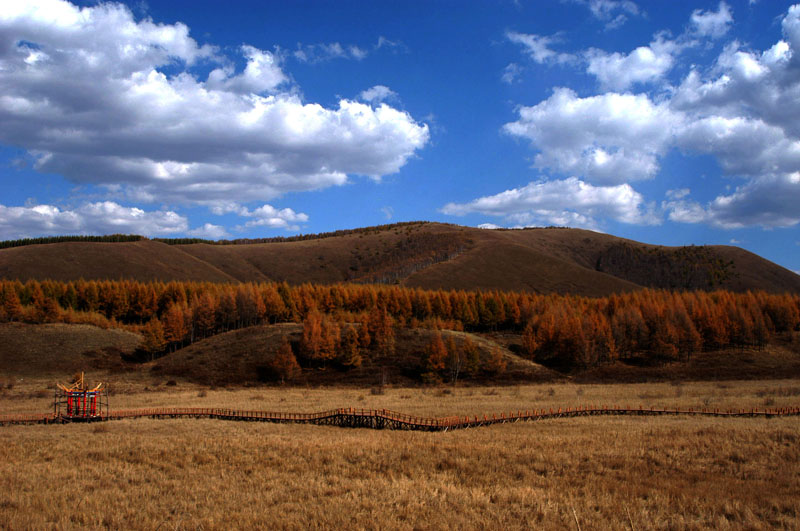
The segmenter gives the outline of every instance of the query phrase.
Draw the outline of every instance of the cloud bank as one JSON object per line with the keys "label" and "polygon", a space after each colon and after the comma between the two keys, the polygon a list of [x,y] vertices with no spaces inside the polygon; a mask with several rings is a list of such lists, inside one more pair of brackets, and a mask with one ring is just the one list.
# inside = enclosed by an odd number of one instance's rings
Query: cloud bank
{"label": "cloud bank", "polygon": [[[722,228],[796,226],[800,221],[800,76],[800,5],[790,7],[781,21],[782,39],[764,51],[751,50],[734,40],[725,45],[713,63],[705,69],[695,66],[673,85],[669,78],[676,56],[686,49],[726,35],[734,21],[731,9],[722,1],[716,11],[693,11],[685,34],[673,39],[660,32],[649,45],[625,54],[590,50],[584,53],[587,71],[597,79],[602,94],[581,96],[568,87],[555,88],[551,96],[535,105],[517,107],[517,119],[502,126],[505,133],[528,143],[534,151],[533,168],[558,180],[534,182],[524,187],[477,199],[462,205],[448,204],[443,211],[452,214],[476,212],[506,217],[512,224],[523,214],[553,221],[555,212],[573,212],[581,224],[605,218],[628,223],[655,223],[660,217],[682,223],[703,223]],[[628,183],[661,177],[663,158],[674,149],[687,154],[711,155],[734,186],[704,205],[692,199],[689,190],[668,194],[657,211],[643,208],[644,200]],[[595,197],[605,192],[606,210],[586,197]],[[654,90],[634,93],[628,90],[647,84]],[[542,52],[540,63],[553,56]]]}
{"label": "cloud bank", "polygon": [[244,44],[237,52],[246,65],[238,71],[232,59],[211,46],[197,44],[184,24],[159,24],[147,19],[137,21],[126,6],[111,3],[81,8],[60,0],[36,0],[6,3],[0,13],[0,143],[26,149],[34,159],[36,170],[60,174],[75,183],[87,183],[111,189],[132,200],[192,204],[264,201],[289,192],[312,190],[344,184],[352,174],[377,179],[399,171],[428,141],[429,129],[405,112],[375,100],[373,104],[344,99],[331,108],[303,100],[282,69],[279,55]]}

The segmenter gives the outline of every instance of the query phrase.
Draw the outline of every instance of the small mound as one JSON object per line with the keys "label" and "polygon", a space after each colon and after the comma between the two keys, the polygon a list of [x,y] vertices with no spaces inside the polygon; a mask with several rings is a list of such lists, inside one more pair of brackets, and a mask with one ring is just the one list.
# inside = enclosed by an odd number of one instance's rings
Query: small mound
{"label": "small mound", "polygon": [[266,368],[285,339],[297,343],[302,336],[302,325],[291,323],[280,324],[253,326],[224,333],[202,340],[159,359],[151,364],[151,371],[209,385],[235,385],[266,380],[265,372]]}
{"label": "small mound", "polygon": [[[151,371],[208,385],[236,385],[272,381],[268,368],[281,344],[287,339],[298,353],[302,334],[302,325],[293,323],[256,326],[233,331],[206,339],[168,355],[151,364]],[[419,383],[420,363],[421,357],[436,331],[424,329],[405,329],[397,332],[394,355],[387,357],[365,355],[361,366],[350,370],[339,370],[334,365],[305,369],[294,383],[306,385],[376,385],[384,383],[413,385]],[[450,336],[459,347],[468,336],[484,359],[495,351],[499,351],[507,369],[500,375],[476,375],[473,379],[480,382],[489,379],[494,382],[515,381],[538,382],[562,379],[558,374],[540,365],[520,358],[494,342],[473,334],[445,330],[440,332],[446,341]]]}
{"label": "small mound", "polygon": [[784,344],[774,343],[762,349],[748,348],[733,348],[710,352],[699,353],[688,360],[682,360],[655,366],[639,366],[621,361],[591,369],[575,376],[576,381],[596,383],[632,383],[666,381],[761,380],[795,378],[800,378],[800,352],[795,344]]}

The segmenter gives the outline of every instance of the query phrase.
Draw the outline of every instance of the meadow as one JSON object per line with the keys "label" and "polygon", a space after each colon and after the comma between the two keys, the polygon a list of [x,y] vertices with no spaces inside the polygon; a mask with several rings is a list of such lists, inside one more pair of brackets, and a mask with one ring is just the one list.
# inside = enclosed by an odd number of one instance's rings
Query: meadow
{"label": "meadow", "polygon": [[[595,417],[500,425],[445,433],[380,431],[319,426],[227,422],[216,420],[135,420],[59,426],[11,426],[0,428],[0,523],[7,528],[117,528],[218,529],[231,527],[432,529],[451,528],[565,528],[574,529],[797,528],[800,524],[800,451],[800,418]],[[731,408],[797,406],[800,387],[798,380],[595,385],[557,384],[506,387],[356,388],[207,387],[130,379],[112,386],[111,408],[159,406],[210,406],[281,411],[315,411],[338,407],[386,408],[419,415],[478,414],[522,409],[590,404]],[[0,409],[5,412],[46,411],[50,400],[39,391],[45,382],[26,381],[0,392]]]}

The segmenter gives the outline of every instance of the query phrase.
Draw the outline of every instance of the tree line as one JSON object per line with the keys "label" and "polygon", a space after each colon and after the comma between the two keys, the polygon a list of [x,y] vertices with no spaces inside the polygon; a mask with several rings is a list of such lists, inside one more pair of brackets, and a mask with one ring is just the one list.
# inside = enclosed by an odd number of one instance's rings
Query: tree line
{"label": "tree line", "polygon": [[140,241],[146,239],[145,237],[140,235],[113,234],[111,235],[96,236],[86,235],[74,235],[52,236],[0,241],[0,249],[19,247],[31,245],[73,242],[117,243],[118,242],[131,242]]}
{"label": "tree line", "polygon": [[[357,284],[325,285],[274,283],[220,284],[201,282],[74,281],[68,282],[31,280],[27,282],[0,280],[0,322],[19,321],[30,323],[86,323],[104,327],[121,327],[143,333],[143,348],[152,358],[215,334],[252,325],[285,322],[304,323],[304,339],[297,356],[309,363],[334,363],[341,367],[357,366],[363,355],[391,355],[396,331],[409,328],[479,332],[504,331],[521,335],[518,354],[531,360],[568,369],[585,368],[625,358],[648,357],[666,360],[690,357],[696,353],[736,346],[762,347],[775,336],[800,329],[800,296],[791,294],[645,290],[599,298],[564,295],[490,291],[436,290]],[[435,344],[423,359],[422,371],[442,375],[448,371],[438,360],[456,350],[463,354],[463,344],[441,350]]]}
{"label": "tree line", "polygon": [[422,221],[411,221],[352,229],[346,229],[329,232],[296,235],[283,237],[253,238],[247,238],[212,240],[208,239],[188,237],[184,238],[148,238],[142,235],[128,234],[94,235],[71,235],[49,236],[0,241],[0,249],[42,244],[73,242],[90,242],[109,243],[142,241],[148,239],[170,245],[206,244],[213,245],[242,245],[268,243],[281,243],[314,240],[357,234],[370,234],[422,225],[426,223]]}

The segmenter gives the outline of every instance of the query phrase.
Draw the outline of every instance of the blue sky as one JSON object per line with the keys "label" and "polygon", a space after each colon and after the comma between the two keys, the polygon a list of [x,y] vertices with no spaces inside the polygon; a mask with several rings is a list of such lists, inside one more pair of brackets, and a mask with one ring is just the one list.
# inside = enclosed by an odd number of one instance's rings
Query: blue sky
{"label": "blue sky", "polygon": [[431,220],[486,227],[559,226],[583,227],[660,245],[734,244],[800,272],[800,6],[775,1],[649,2],[602,0],[447,2],[242,2],[190,1],[112,3],[0,0],[0,239],[60,234],[138,233],[150,236],[224,238],[258,237],[319,232],[400,221]]}

